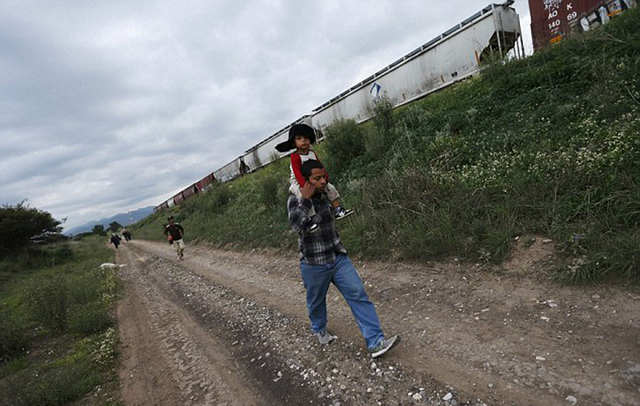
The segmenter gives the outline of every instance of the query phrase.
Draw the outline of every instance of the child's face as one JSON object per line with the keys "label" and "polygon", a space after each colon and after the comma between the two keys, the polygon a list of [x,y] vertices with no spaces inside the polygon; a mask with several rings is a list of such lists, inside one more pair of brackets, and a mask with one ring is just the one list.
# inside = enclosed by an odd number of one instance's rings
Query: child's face
{"label": "child's face", "polygon": [[309,149],[311,142],[310,144],[310,139],[303,135],[296,135],[294,139],[295,145],[297,150],[304,152],[305,152]]}

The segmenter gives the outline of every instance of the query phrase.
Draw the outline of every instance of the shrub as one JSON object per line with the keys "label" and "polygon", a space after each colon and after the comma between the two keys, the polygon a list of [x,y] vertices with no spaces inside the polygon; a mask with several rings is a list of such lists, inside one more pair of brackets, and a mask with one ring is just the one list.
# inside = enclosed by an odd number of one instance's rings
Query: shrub
{"label": "shrub", "polygon": [[342,176],[343,172],[348,169],[354,159],[365,153],[365,141],[364,130],[353,120],[342,120],[334,123],[326,129],[326,143],[329,156],[325,159],[331,171],[332,176],[338,177]]}
{"label": "shrub", "polygon": [[277,175],[279,174],[270,174],[261,177],[259,181],[259,191],[261,203],[268,207],[276,207],[282,205],[281,199],[283,195],[282,191],[287,189],[288,179]]}
{"label": "shrub", "polygon": [[215,183],[212,188],[211,191],[204,195],[204,198],[207,203],[206,207],[209,211],[218,213],[223,211],[224,208],[230,200],[232,200],[234,196],[232,189],[227,184],[223,183]]}
{"label": "shrub", "polygon": [[18,354],[24,351],[28,344],[27,338],[25,334],[25,326],[18,320],[17,316],[6,307],[0,304],[0,363],[11,359]]}
{"label": "shrub", "polygon": [[49,275],[42,277],[37,277],[32,280],[22,293],[22,298],[27,308],[32,319],[36,321],[45,327],[53,331],[60,332],[65,330],[67,325],[68,307],[67,293],[68,289],[64,277],[60,275]]}
{"label": "shrub", "polygon": [[377,128],[386,133],[391,132],[394,128],[395,121],[395,117],[393,112],[394,106],[393,100],[392,100],[385,95],[377,98],[374,103],[373,112],[373,120]]}
{"label": "shrub", "polygon": [[106,308],[99,302],[94,302],[73,306],[69,315],[68,330],[71,332],[78,333],[82,335],[87,335],[103,331],[112,325],[112,320],[107,308]]}

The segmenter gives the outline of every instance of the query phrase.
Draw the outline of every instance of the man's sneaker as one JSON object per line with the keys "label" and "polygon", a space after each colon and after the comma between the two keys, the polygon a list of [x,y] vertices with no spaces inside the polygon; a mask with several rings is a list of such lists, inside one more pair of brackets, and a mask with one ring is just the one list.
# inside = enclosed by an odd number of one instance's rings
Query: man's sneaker
{"label": "man's sneaker", "polygon": [[354,213],[354,211],[349,209],[344,209],[341,207],[337,207],[334,212],[334,217],[336,220],[340,220],[345,218]]}
{"label": "man's sneaker", "polygon": [[315,223],[311,223],[307,228],[306,232],[311,234],[316,232],[321,228]]}
{"label": "man's sneaker", "polygon": [[324,345],[328,344],[333,340],[337,338],[337,337],[332,335],[325,330],[315,333],[316,337],[317,337],[320,344]]}
{"label": "man's sneaker", "polygon": [[376,358],[384,354],[391,349],[400,342],[400,336],[396,335],[387,340],[383,338],[377,346],[369,351],[370,351],[372,358]]}

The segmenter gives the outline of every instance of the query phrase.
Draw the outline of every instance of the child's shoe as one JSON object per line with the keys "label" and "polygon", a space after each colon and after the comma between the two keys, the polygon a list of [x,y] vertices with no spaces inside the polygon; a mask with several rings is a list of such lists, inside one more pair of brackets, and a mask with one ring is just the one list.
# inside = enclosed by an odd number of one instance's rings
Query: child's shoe
{"label": "child's shoe", "polygon": [[349,209],[345,209],[339,206],[335,208],[334,209],[334,217],[336,220],[340,220],[354,213],[354,211]]}

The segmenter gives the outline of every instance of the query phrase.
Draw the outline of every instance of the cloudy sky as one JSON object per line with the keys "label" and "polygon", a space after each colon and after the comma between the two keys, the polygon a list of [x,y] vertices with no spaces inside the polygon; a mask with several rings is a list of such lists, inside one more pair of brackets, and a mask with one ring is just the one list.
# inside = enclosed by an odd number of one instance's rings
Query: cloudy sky
{"label": "cloudy sky", "polygon": [[[326,0],[320,1],[272,0],[241,2],[234,0],[138,1],[1,0],[0,9],[0,204],[15,204],[24,200],[31,206],[51,212],[56,219],[67,218],[66,229],[85,222],[150,205],[156,205],[236,157],[266,137],[361,80],[483,8],[491,1],[379,0]],[[528,1],[517,0],[514,5],[521,18],[526,44],[530,44]]]}

